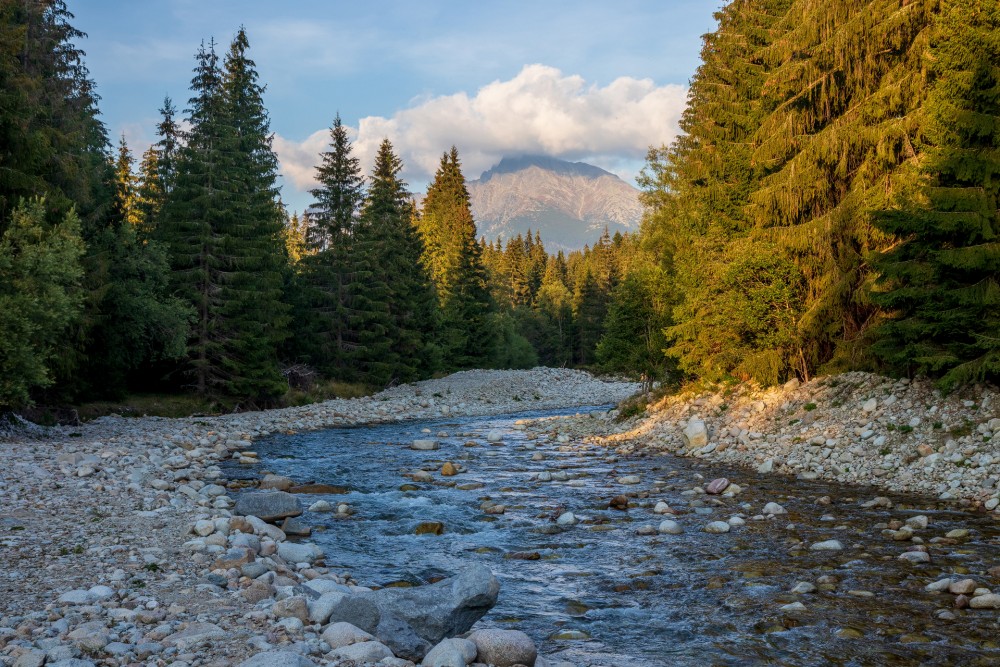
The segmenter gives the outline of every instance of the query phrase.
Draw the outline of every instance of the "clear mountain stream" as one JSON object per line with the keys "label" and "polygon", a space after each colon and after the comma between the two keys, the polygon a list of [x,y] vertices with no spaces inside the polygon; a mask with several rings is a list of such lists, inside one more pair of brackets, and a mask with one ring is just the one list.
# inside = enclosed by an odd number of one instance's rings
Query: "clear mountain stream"
{"label": "clear mountain stream", "polygon": [[[293,478],[344,487],[341,494],[302,495],[304,507],[321,499],[350,505],[352,515],[306,512],[301,518],[314,528],[311,539],[327,552],[326,564],[368,586],[417,585],[449,576],[475,560],[489,566],[502,583],[499,603],[479,624],[524,630],[535,639],[541,653],[584,665],[817,665],[1000,664],[997,610],[953,610],[955,595],[925,591],[924,586],[943,577],[974,578],[982,587],[1000,586],[986,571],[1000,563],[1000,527],[987,515],[960,512],[929,499],[891,495],[893,508],[861,506],[881,492],[708,465],[675,457],[620,458],[598,446],[531,436],[516,420],[570,414],[566,411],[377,425],[275,436],[257,442],[261,465],[228,467],[230,478],[257,478],[265,470]],[[914,543],[894,541],[884,525],[923,514],[930,525],[915,533],[931,551],[931,564],[913,565],[897,557]],[[690,490],[724,476],[746,489],[734,498],[710,496]],[[657,526],[664,517],[677,520],[685,529],[681,535],[638,535],[640,526]],[[747,520],[724,535],[703,532],[706,523],[736,515]],[[789,514],[753,521],[766,502],[779,502]],[[417,438],[435,438],[442,445],[437,451],[413,451],[408,445]],[[841,551],[812,551],[809,545],[834,538],[844,545]],[[441,522],[443,534],[414,534],[421,522]],[[610,509],[609,500],[623,493],[631,496],[628,510]],[[559,527],[554,519],[567,510],[576,513],[578,524]],[[484,500],[506,505],[505,514],[487,514],[482,508]],[[450,461],[465,470],[454,476],[441,476],[441,466]],[[663,499],[677,515],[656,515],[651,508]],[[818,588],[813,593],[790,593],[798,582],[810,582]],[[415,481],[407,475],[418,469],[432,473],[432,481]],[[967,537],[944,538],[955,528],[970,530]],[[782,611],[781,606],[800,601],[805,611]],[[503,442],[487,443],[487,433],[500,430]],[[641,483],[626,485],[616,480],[638,474]],[[543,470],[555,475],[553,482],[534,479]]]}

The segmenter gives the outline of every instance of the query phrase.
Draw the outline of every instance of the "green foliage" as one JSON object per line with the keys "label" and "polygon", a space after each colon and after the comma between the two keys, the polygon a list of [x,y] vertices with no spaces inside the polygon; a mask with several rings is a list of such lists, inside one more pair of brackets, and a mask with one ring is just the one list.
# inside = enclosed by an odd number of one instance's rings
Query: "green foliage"
{"label": "green foliage", "polygon": [[361,223],[359,216],[364,194],[359,159],[353,155],[347,132],[338,115],[331,126],[329,149],[322,154],[317,173],[319,187],[311,191],[316,201],[310,210],[306,227],[306,243],[310,253],[301,263],[301,276],[304,289],[300,297],[300,326],[304,328],[298,348],[305,359],[329,377],[344,381],[361,381],[377,384],[384,384],[391,376],[390,317],[388,306],[389,284],[379,265],[379,239],[371,220]]}
{"label": "green foliage", "polygon": [[[704,38],[703,62],[693,80],[679,138],[670,146],[652,150],[642,180],[649,213],[643,227],[644,245],[657,254],[680,296],[668,334],[682,370],[711,379],[734,376],[771,385],[793,374],[807,379],[818,368],[864,367],[873,363],[872,351],[895,372],[936,374],[945,387],[996,376],[1000,366],[1000,337],[997,232],[998,186],[997,1],[944,5],[937,1],[853,3],[847,0],[733,0],[717,13],[718,28]],[[888,317],[872,349],[873,330]]]}
{"label": "green foliage", "polygon": [[529,369],[538,365],[538,355],[529,340],[519,332],[515,318],[510,313],[499,313],[494,316],[495,328],[498,333],[498,338],[491,366],[498,368]]}
{"label": "green foliage", "polygon": [[30,390],[47,386],[54,381],[50,369],[53,358],[60,353],[68,327],[80,317],[83,297],[80,284],[83,272],[80,260],[84,252],[77,217],[71,212],[57,225],[46,224],[45,202],[35,198],[13,210],[9,219],[2,219],[3,234],[0,238],[0,408],[18,407],[30,403]]}
{"label": "green foliage", "polygon": [[1000,59],[1000,2],[989,0],[970,6],[950,5],[937,22],[930,46],[930,91],[921,119],[926,144],[910,165],[914,183],[899,193],[894,204],[876,216],[876,224],[899,241],[877,260],[882,273],[872,300],[888,310],[892,319],[882,326],[874,350],[895,372],[903,374],[925,373],[937,377],[946,391],[962,384],[1000,376],[1000,150],[1000,78],[996,64]]}
{"label": "green foliage", "polygon": [[665,353],[667,343],[664,331],[669,324],[670,296],[662,271],[655,268],[629,273],[613,293],[610,307],[604,326],[604,333],[596,346],[596,358],[601,368],[607,371],[638,374],[650,382],[664,379],[672,367]]}
{"label": "green foliage", "polygon": [[406,382],[430,376],[441,366],[441,351],[435,343],[439,325],[436,296],[433,285],[422,261],[423,243],[413,223],[414,208],[406,184],[398,176],[404,167],[386,138],[379,147],[360,219],[362,230],[371,237],[374,256],[373,262],[386,286],[386,300],[389,316],[386,335],[386,350],[381,353],[384,371],[376,383],[383,385],[390,381]]}
{"label": "green foliage", "polygon": [[489,288],[489,278],[482,259],[482,249],[476,239],[476,227],[472,216],[470,200],[461,169],[457,149],[453,148],[443,155],[434,179],[429,188],[416,224],[424,247],[424,263],[435,286],[442,310],[443,356],[446,364],[454,368],[484,367],[493,359],[497,338],[493,317],[495,306]]}
{"label": "green foliage", "polygon": [[276,195],[277,159],[272,150],[269,123],[253,61],[247,57],[249,42],[241,29],[226,55],[223,72],[212,44],[199,50],[188,120],[192,128],[178,157],[174,183],[169,191],[158,233],[169,249],[174,289],[197,313],[189,348],[189,373],[198,393],[221,392],[267,402],[281,395],[287,387],[278,367],[277,348],[287,335],[288,311],[282,300],[287,260],[282,236],[284,215]]}

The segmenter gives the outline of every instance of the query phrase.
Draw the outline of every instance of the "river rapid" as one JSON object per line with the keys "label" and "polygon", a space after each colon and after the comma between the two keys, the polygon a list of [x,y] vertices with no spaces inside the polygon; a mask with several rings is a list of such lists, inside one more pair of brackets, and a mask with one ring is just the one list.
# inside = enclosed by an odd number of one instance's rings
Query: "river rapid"
{"label": "river rapid", "polygon": [[[997,563],[1000,529],[990,516],[960,512],[932,499],[896,495],[868,508],[865,502],[883,494],[874,490],[756,473],[677,457],[619,458],[604,447],[542,434],[537,421],[550,427],[575,410],[467,417],[273,435],[256,441],[260,465],[227,464],[229,478],[259,478],[265,470],[304,481],[340,486],[343,493],[301,496],[305,507],[319,500],[348,505],[350,514],[306,512],[301,518],[313,528],[312,540],[325,549],[327,565],[369,586],[418,585],[451,575],[472,561],[490,566],[503,585],[499,603],[479,625],[523,630],[536,640],[541,653],[584,665],[812,665],[997,664],[1000,659],[996,610],[954,610],[955,595],[925,590],[926,585],[945,577],[972,578],[987,588],[994,583],[987,571]],[[929,520],[915,535],[931,551],[931,563],[913,564],[897,557],[915,543],[895,541],[887,531],[917,515]],[[708,481],[725,476],[744,489],[734,497],[707,496],[703,490]],[[727,521],[737,516],[729,533],[711,535],[702,530],[710,521]],[[678,535],[655,533],[663,518],[675,519],[685,531]],[[415,451],[408,446],[420,437],[438,440],[438,451]],[[843,550],[812,551],[810,544],[838,539]],[[778,502],[788,513],[762,518],[763,506]],[[620,494],[628,497],[627,510],[608,506]],[[559,526],[555,518],[573,512],[577,522]],[[414,534],[437,521],[442,534]],[[801,581],[816,588],[812,593],[791,593]],[[655,514],[652,508],[662,500],[674,514]],[[440,473],[449,461],[461,471],[452,477]],[[503,514],[487,513],[492,503],[505,505]],[[969,531],[962,537],[944,537],[955,529]],[[805,609],[781,609],[799,601]],[[488,442],[490,433],[501,435],[500,442]]]}

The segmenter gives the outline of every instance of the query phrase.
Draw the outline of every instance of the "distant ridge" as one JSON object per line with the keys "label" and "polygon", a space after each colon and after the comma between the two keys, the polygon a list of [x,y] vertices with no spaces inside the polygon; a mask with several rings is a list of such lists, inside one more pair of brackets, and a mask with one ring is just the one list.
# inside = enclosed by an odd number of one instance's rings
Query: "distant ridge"
{"label": "distant ridge", "polygon": [[479,235],[491,241],[499,237],[506,240],[531,230],[538,231],[548,250],[575,250],[595,242],[607,226],[610,233],[636,231],[643,213],[638,190],[608,171],[583,162],[571,162],[546,156],[525,155],[504,157],[499,163],[468,184]]}
{"label": "distant ridge", "polygon": [[618,177],[613,174],[596,166],[581,162],[570,162],[551,157],[534,155],[515,157],[505,157],[496,165],[482,174],[479,179],[479,183],[487,183],[494,175],[514,173],[533,167],[537,167],[544,170],[563,175],[577,175],[589,178],[598,178],[602,176]]}

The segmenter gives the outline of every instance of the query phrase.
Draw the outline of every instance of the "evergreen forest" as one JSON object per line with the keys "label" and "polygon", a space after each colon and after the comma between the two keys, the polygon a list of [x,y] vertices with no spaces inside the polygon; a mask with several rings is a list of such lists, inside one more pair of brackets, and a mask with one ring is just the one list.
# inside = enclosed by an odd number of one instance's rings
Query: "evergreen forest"
{"label": "evergreen forest", "polygon": [[316,187],[306,211],[287,211],[281,199],[264,82],[260,80],[248,34],[240,28],[227,46],[209,39],[196,50],[186,102],[161,101],[156,143],[138,157],[100,121],[97,93],[65,0],[0,0],[0,410],[157,392],[201,397],[229,410],[286,404],[291,392],[329,381],[377,389],[460,369],[577,366],[668,383],[739,380],[768,385],[851,369],[936,378],[944,390],[1000,377],[1000,0],[827,0],[732,0],[716,13],[716,29],[706,35],[677,140],[650,150],[641,179],[646,214],[640,234],[604,236],[579,252],[549,254],[537,232],[506,239],[478,238],[458,148],[444,146],[437,171],[419,207],[406,182],[397,148],[384,139],[370,174],[363,173],[346,128],[333,108],[327,148],[316,159]]}

